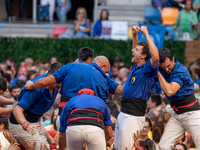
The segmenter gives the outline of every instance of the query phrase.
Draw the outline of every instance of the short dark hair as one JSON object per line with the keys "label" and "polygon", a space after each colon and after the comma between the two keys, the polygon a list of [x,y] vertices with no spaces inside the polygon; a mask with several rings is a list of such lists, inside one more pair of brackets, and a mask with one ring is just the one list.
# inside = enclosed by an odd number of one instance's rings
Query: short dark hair
{"label": "short dark hair", "polygon": [[0,90],[3,90],[5,92],[7,88],[7,83],[5,79],[3,78],[5,77],[0,76]]}
{"label": "short dark hair", "polygon": [[3,124],[4,124],[4,129],[8,129],[8,117],[5,115],[0,115],[0,125]]}
{"label": "short dark hair", "polygon": [[149,51],[149,47],[147,42],[141,42],[143,41],[137,43],[137,45],[143,46],[142,50],[142,54],[146,54],[147,55],[145,59],[147,62],[148,60],[151,56]]}
{"label": "short dark hair", "polygon": [[151,94],[151,101],[156,103],[156,107],[160,105],[161,103],[161,97],[157,94]]}
{"label": "short dark hair", "polygon": [[161,63],[165,62],[166,58],[168,58],[172,61],[173,60],[173,56],[170,50],[166,48],[162,48],[159,50],[159,54],[160,62]]}
{"label": "short dark hair", "polygon": [[85,62],[88,58],[88,57],[92,57],[93,58],[94,57],[94,53],[92,49],[88,47],[84,47],[80,49],[78,53],[79,62],[81,60]]}
{"label": "short dark hair", "polygon": [[18,84],[14,84],[16,85],[12,86],[12,90],[15,89],[20,88],[21,90],[21,88]]}
{"label": "short dark hair", "polygon": [[107,16],[106,20],[108,20],[109,14],[108,10],[106,9],[102,9],[100,15],[100,20],[102,20],[102,14],[104,10],[107,14]]}
{"label": "short dark hair", "polygon": [[48,70],[48,74],[52,74],[63,66],[63,64],[59,63],[55,63],[51,64]]}
{"label": "short dark hair", "polygon": [[161,99],[161,103],[163,101],[166,105],[171,103],[170,102],[166,97],[165,97]]}
{"label": "short dark hair", "polygon": [[11,78],[10,74],[7,73],[3,73],[2,76],[3,77],[7,80],[8,84],[9,82],[10,84]]}
{"label": "short dark hair", "polygon": [[15,85],[18,87],[16,88],[21,88],[22,89],[26,83],[26,81],[22,80],[18,80]]}
{"label": "short dark hair", "polygon": [[184,150],[187,150],[187,146],[184,144],[182,143],[178,143],[174,146],[177,147],[175,146],[179,145],[183,146]]}

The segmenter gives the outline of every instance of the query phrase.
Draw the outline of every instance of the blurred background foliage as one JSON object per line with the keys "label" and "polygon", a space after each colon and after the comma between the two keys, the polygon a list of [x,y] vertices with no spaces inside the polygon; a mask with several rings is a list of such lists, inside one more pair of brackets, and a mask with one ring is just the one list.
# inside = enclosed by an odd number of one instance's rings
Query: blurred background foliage
{"label": "blurred background foliage", "polygon": [[[128,68],[131,64],[132,52],[131,54],[132,46],[132,41],[119,41],[109,40],[79,39],[48,39],[26,38],[0,38],[0,62],[4,62],[8,58],[14,58],[18,65],[28,56],[32,57],[34,60],[38,59],[42,59],[48,61],[51,56],[57,56],[59,62],[64,63],[68,59],[74,60],[77,58],[78,50],[83,47],[89,47],[93,49],[95,56],[103,55],[109,58],[113,58],[118,55],[126,64]],[[176,41],[165,41],[165,47],[172,51],[174,57],[178,59],[182,63],[184,63],[184,59],[185,43]]]}

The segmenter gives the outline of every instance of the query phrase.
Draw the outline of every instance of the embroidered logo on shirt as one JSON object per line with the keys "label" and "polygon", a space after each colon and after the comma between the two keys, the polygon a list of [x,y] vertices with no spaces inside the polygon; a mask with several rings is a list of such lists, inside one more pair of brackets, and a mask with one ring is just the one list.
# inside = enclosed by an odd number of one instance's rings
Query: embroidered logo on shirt
{"label": "embroidered logo on shirt", "polygon": [[91,68],[96,69],[94,67]]}
{"label": "embroidered logo on shirt", "polygon": [[135,77],[132,77],[131,79],[131,83],[134,83],[135,81]]}

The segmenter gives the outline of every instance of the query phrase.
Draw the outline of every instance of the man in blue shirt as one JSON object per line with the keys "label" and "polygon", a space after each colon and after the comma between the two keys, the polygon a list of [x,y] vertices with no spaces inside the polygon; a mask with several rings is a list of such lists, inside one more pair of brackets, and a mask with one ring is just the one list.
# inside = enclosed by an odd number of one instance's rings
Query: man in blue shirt
{"label": "man in blue shirt", "polygon": [[82,89],[83,88],[88,88],[94,90],[95,94],[95,95],[99,97],[105,101],[108,100],[108,94],[109,92],[113,94],[115,93],[118,94],[122,94],[123,87],[119,85],[119,84],[115,82],[107,76],[104,74],[107,73],[110,69],[110,64],[108,60],[105,56],[97,56],[92,63],[88,64],[84,63],[85,62],[77,63],[70,63],[64,66],[50,76],[41,79],[36,81],[35,83],[29,82],[27,82],[26,87],[27,89],[32,90],[30,89],[40,88],[40,89],[48,85],[49,85],[62,82],[61,87],[60,93],[64,96],[65,101],[63,101],[60,104],[59,114],[61,113],[62,109],[66,104],[69,100],[69,99],[78,95],[78,91]]}
{"label": "man in blue shirt", "polygon": [[195,97],[193,93],[194,88],[194,84],[192,79],[190,76],[189,72],[185,66],[181,64],[174,58],[172,54],[167,48],[159,49],[160,63],[160,67],[165,71],[158,72],[158,78],[160,85],[168,100],[170,101],[171,105],[175,112],[168,123],[159,144],[159,148],[162,150],[172,149],[176,140],[187,131],[190,133],[197,149],[200,149],[200,131],[199,133],[200,127],[200,107],[198,101]]}
{"label": "man in blue shirt", "polygon": [[[22,89],[20,94],[17,99],[19,101],[16,107],[10,117],[10,120],[9,129],[14,138],[15,138],[19,141],[21,139],[26,139],[26,141],[32,144],[36,141],[36,145],[35,149],[37,150],[40,149],[40,144],[42,143],[46,144],[47,148],[49,145],[47,141],[44,128],[40,126],[40,117],[51,108],[54,102],[58,92],[57,92],[60,88],[60,84],[52,84],[54,85],[43,87],[45,88],[41,89],[27,90],[24,86]],[[58,63],[53,63],[50,67],[48,71],[48,74],[46,73],[33,79],[32,82],[34,82],[43,77],[49,76],[58,69],[62,67],[62,64]]]}
{"label": "man in blue shirt", "polygon": [[[135,26],[132,28],[133,32],[133,48],[132,52],[133,56],[132,61],[134,65],[129,75],[124,88],[121,100],[122,108],[121,106],[121,111],[117,119],[117,122],[115,130],[115,146],[117,150],[123,150],[127,146],[130,150],[134,142],[133,134],[142,129],[145,122],[145,116],[144,116],[147,104],[145,103],[148,101],[157,76],[159,59],[158,49],[157,48],[151,39],[148,33],[147,27],[143,26],[140,28]],[[147,42],[138,42],[137,34],[140,30],[147,40]]]}
{"label": "man in blue shirt", "polygon": [[[111,125],[112,125],[110,112],[109,109],[106,104],[103,100],[96,96],[94,96],[94,91],[89,89],[83,89],[79,91],[79,96],[77,96],[71,99],[64,108],[61,114],[60,119],[60,125],[59,132],[60,130],[59,143],[59,150],[63,150],[66,145],[66,134],[67,136],[67,145],[68,149],[72,150],[76,150],[81,149],[84,143],[86,143],[89,150],[105,150],[106,148],[106,141],[110,140],[112,137],[112,130]],[[104,135],[104,131],[105,129],[105,133]]]}

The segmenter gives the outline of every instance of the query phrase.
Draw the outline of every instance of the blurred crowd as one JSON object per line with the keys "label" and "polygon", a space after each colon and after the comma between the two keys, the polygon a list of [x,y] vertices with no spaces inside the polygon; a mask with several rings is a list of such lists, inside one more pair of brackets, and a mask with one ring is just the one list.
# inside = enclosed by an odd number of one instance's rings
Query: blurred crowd
{"label": "blurred crowd", "polygon": [[[165,96],[165,95],[160,88],[155,86],[151,94],[149,101],[147,102],[146,117],[145,123],[143,128],[138,135],[139,145],[149,150],[158,150],[158,144],[165,129],[167,123],[174,112],[170,105],[170,103]],[[7,88],[2,95],[6,98],[16,100],[26,82],[46,72],[50,65],[59,61],[56,56],[52,56],[48,62],[40,59],[34,60],[30,57],[25,58],[25,60],[17,67],[15,60],[11,58],[7,59],[5,63],[0,63],[0,72],[1,76],[5,78],[7,83]],[[16,146],[16,141],[9,132],[8,127],[8,120],[11,114],[6,112],[12,112],[14,105],[2,105],[0,111],[0,141],[1,149],[11,149]],[[49,141],[54,142],[58,149],[58,130],[56,126],[56,119],[58,115],[58,108],[60,100],[60,93],[56,98],[55,102],[50,110],[45,113],[41,118],[42,125],[46,130]],[[130,68],[127,68],[124,62],[120,59],[119,55],[114,58],[109,59],[111,65],[111,69],[108,73],[111,78],[115,81],[122,85],[126,82],[127,79],[130,72]],[[115,93],[113,101],[108,101],[106,103],[110,110],[111,119],[112,123],[113,135],[115,134],[114,131],[116,123],[116,119],[119,113],[120,113],[121,103],[120,104],[121,96],[116,94]],[[194,94],[198,99],[200,96],[199,88],[200,66],[200,58],[191,64],[189,69],[192,77],[195,83]],[[185,132],[176,142],[173,149],[178,150],[195,149],[195,146],[189,133]],[[26,149],[30,149],[30,146],[33,150],[34,144],[27,143],[26,139],[22,139],[20,142]],[[112,149],[113,144],[112,146],[107,147],[107,149]],[[69,60],[65,63],[72,62],[74,60]],[[87,149],[87,147],[83,145],[83,149]],[[42,145],[41,148],[46,149]]]}

